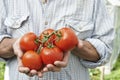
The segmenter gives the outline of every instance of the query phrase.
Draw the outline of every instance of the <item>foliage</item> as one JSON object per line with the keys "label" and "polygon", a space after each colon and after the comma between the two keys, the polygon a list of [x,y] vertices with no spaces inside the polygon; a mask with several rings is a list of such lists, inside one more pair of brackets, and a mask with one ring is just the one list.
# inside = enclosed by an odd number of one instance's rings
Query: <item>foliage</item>
{"label": "foliage", "polygon": [[120,56],[119,54],[117,61],[114,66],[112,70],[111,74],[105,76],[105,80],[120,80],[120,75],[119,77],[120,73]]}
{"label": "foliage", "polygon": [[4,77],[5,64],[6,63],[0,62],[0,80],[4,80],[3,76]]}
{"label": "foliage", "polygon": [[105,76],[105,80],[120,80],[120,69],[117,69],[113,71],[112,72],[111,74]]}
{"label": "foliage", "polygon": [[[120,73],[120,55],[119,55],[117,60],[113,67],[113,68],[110,74],[106,75],[104,75],[104,80],[120,80],[120,75],[119,77]],[[91,80],[100,80],[100,77],[101,73],[99,69],[97,68],[93,69],[88,70],[90,71]]]}
{"label": "foliage", "polygon": [[90,71],[90,74],[91,80],[100,80],[100,74],[101,74],[100,70],[96,68],[97,69],[92,69],[88,70]]}

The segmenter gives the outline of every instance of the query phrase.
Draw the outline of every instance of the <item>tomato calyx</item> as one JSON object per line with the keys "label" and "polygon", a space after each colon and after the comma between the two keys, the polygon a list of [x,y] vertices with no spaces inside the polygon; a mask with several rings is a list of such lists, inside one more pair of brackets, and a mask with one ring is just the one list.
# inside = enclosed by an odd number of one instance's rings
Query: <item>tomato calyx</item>
{"label": "tomato calyx", "polygon": [[56,37],[55,33],[56,35],[56,31],[54,31],[50,33],[43,34],[43,38],[41,40],[43,47],[45,45],[47,47],[54,47],[55,35]]}
{"label": "tomato calyx", "polygon": [[47,40],[48,41],[49,38],[57,32],[55,31],[54,31],[50,34],[44,34],[44,36],[41,42],[44,44]]}
{"label": "tomato calyx", "polygon": [[76,35],[72,29],[70,28],[65,27],[60,29],[59,29],[57,33],[56,32],[56,36],[55,45],[61,49],[61,50],[65,52],[71,50],[78,44],[78,40]]}
{"label": "tomato calyx", "polygon": [[62,34],[61,31],[56,31],[55,36],[56,34],[56,39],[54,40],[58,41],[62,38]]}
{"label": "tomato calyx", "polygon": [[42,42],[38,39],[40,38],[36,38],[34,41],[35,44],[38,45]]}
{"label": "tomato calyx", "polygon": [[[42,39],[40,40],[41,39],[36,39],[36,43],[40,43],[38,42],[42,43],[40,44],[38,50],[37,51],[38,55],[41,51],[41,50],[46,42],[48,41],[50,37],[56,33],[56,31],[54,31],[50,34],[44,34]],[[55,40],[53,40],[49,42],[46,47],[51,48],[55,47],[54,46],[53,41]]]}

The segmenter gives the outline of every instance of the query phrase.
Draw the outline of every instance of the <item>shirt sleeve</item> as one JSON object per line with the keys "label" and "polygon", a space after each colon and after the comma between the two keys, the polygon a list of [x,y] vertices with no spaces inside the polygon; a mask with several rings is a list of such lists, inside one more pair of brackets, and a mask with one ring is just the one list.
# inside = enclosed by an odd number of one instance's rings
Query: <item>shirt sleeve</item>
{"label": "shirt sleeve", "polygon": [[88,68],[93,68],[104,65],[105,64],[108,62],[111,56],[112,52],[113,45],[114,33],[114,28],[112,23],[111,22],[109,15],[107,14],[107,10],[103,0],[94,0],[96,1],[95,5],[94,16],[94,29],[92,37],[88,38],[85,39],[85,40],[90,42],[96,49],[98,52],[100,56],[100,60],[96,62],[92,62],[81,59],[81,63],[84,64],[82,65]]}
{"label": "shirt sleeve", "polygon": [[[4,26],[4,22],[6,15],[5,5],[4,1],[6,0],[0,0],[0,43],[3,39],[3,38],[7,37],[11,37],[10,34],[7,33],[7,30],[5,24]],[[0,61],[6,61],[4,59],[0,58]]]}
{"label": "shirt sleeve", "polygon": [[6,17],[7,13],[6,15],[5,3],[4,0],[0,0],[0,5],[1,3],[0,8],[0,43],[4,37],[11,37],[10,34],[7,33],[7,29],[5,25],[4,26],[4,21]]}

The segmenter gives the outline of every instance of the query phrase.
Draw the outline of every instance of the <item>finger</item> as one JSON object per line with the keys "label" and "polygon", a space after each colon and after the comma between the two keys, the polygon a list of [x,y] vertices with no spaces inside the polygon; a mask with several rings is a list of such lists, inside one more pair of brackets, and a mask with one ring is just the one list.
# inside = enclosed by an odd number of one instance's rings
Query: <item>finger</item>
{"label": "finger", "polygon": [[14,54],[18,56],[16,57],[22,58],[23,54],[22,50],[20,48],[17,48],[14,50]]}
{"label": "finger", "polygon": [[49,71],[47,67],[45,67],[44,69],[43,67],[43,72],[48,72]]}
{"label": "finger", "polygon": [[61,69],[61,67],[58,67],[51,64],[48,64],[47,67],[49,71],[55,72],[59,72]]}
{"label": "finger", "polygon": [[79,42],[77,46],[76,48],[75,46],[74,50],[73,48],[71,52],[75,54],[80,53],[80,49],[84,48],[83,47],[83,41],[81,40],[79,40]]}
{"label": "finger", "polygon": [[80,39],[77,47],[80,49],[83,47],[83,41],[81,40]]}
{"label": "finger", "polygon": [[24,67],[22,63],[22,60],[20,58],[16,58],[18,59],[18,71],[22,73],[28,74],[30,71],[31,70],[27,67]]}
{"label": "finger", "polygon": [[37,71],[36,70],[32,70],[28,73],[25,74],[31,77],[35,76],[36,74],[37,76]]}
{"label": "finger", "polygon": [[19,66],[18,68],[19,72],[27,74],[31,71],[30,70],[28,67],[21,67]]}
{"label": "finger", "polygon": [[68,63],[70,54],[70,52],[66,52],[68,53],[65,53],[63,60],[64,61],[55,61],[54,64],[55,65],[58,67],[66,67]]}
{"label": "finger", "polygon": [[67,62],[55,61],[54,65],[55,64],[58,68],[59,67],[63,68],[67,66]]}
{"label": "finger", "polygon": [[27,75],[27,76],[31,77],[35,76],[33,74],[29,73],[25,75]]}
{"label": "finger", "polygon": [[18,56],[18,57],[22,57],[23,53],[20,47],[20,43],[19,45],[20,39],[18,39],[13,45],[14,54]]}
{"label": "finger", "polygon": [[37,75],[37,71],[36,70],[32,70],[29,72],[33,75]]}
{"label": "finger", "polygon": [[14,49],[14,53],[17,57],[22,58],[23,54],[22,50],[20,49],[22,48],[17,47]]}
{"label": "finger", "polygon": [[18,65],[18,67],[23,67],[23,64],[21,58],[17,57]]}
{"label": "finger", "polygon": [[64,52],[64,56],[63,61],[67,63],[69,60],[70,52],[66,52],[65,54]]}
{"label": "finger", "polygon": [[43,72],[39,71],[38,73],[38,77],[41,78],[43,77]]}

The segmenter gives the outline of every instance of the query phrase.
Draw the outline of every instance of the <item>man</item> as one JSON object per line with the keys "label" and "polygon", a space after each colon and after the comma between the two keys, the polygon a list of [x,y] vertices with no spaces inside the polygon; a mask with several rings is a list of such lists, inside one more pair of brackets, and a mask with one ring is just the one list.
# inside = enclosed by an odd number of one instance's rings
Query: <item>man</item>
{"label": "man", "polygon": [[[44,0],[46,1],[40,0],[11,0],[13,1],[7,0],[1,0],[0,3],[1,3],[0,7],[1,11],[0,16],[0,37],[1,41],[0,46],[0,54],[1,58],[6,59],[7,63],[7,69],[6,73],[7,73],[9,77],[10,78],[6,80],[89,80],[88,68],[94,68],[98,66],[104,65],[107,61],[108,62],[111,55],[112,47],[112,43],[114,35],[114,31],[110,21],[109,17],[106,12],[105,6],[103,0]],[[57,61],[53,64],[55,65],[49,64],[45,67],[44,67],[42,71],[31,70],[28,68],[23,66],[21,62],[21,58],[23,54],[19,46],[20,37],[27,32],[31,31],[37,34],[38,35],[44,30],[48,28],[57,29],[64,27],[65,26],[72,28],[75,32],[78,37],[79,41],[78,46],[71,51],[67,52],[66,52],[64,56],[63,61]]]}

